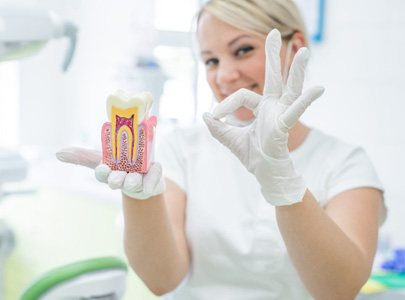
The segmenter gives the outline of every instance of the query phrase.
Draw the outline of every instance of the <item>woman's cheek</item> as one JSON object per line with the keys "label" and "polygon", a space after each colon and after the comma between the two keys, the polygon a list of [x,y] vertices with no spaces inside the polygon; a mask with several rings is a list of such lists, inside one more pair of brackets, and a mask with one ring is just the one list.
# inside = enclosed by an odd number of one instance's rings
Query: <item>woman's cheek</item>
{"label": "woman's cheek", "polygon": [[221,101],[220,97],[220,92],[218,86],[217,86],[215,78],[216,78],[214,73],[209,71],[207,71],[207,76],[206,76],[208,84],[213,93],[215,97],[218,101]]}

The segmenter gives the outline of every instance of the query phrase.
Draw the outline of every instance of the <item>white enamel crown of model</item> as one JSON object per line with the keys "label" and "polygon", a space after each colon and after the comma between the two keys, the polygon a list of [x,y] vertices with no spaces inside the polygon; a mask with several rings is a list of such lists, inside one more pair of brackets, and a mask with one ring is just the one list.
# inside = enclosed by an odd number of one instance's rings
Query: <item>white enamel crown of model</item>
{"label": "white enamel crown of model", "polygon": [[126,110],[132,107],[138,107],[138,124],[149,117],[151,107],[153,102],[151,92],[145,92],[134,94],[121,90],[117,90],[107,98],[107,112],[109,121],[113,121],[111,119],[113,114],[112,111],[114,107],[121,109]]}

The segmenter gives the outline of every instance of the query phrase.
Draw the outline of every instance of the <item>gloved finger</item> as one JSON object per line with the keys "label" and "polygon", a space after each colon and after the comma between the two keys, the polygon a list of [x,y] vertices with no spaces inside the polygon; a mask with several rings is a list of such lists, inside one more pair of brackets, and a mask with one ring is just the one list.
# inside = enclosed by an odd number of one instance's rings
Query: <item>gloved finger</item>
{"label": "gloved finger", "polygon": [[71,148],[66,148],[59,150],[56,154],[56,156],[60,161],[70,163],[81,165],[87,167],[94,169],[99,165],[102,159],[101,151],[97,151],[83,148],[75,147],[69,147]]}
{"label": "gloved finger", "polygon": [[247,89],[242,88],[237,91],[228,97],[217,105],[213,112],[213,117],[216,119],[221,119],[227,115],[232,113],[241,107],[245,107],[253,111],[254,111],[260,102],[262,98],[262,96],[254,92]]}
{"label": "gloved finger", "polygon": [[[148,172],[144,175],[143,180],[143,190],[146,195],[156,195],[155,191],[156,192],[158,191],[159,185],[163,184],[162,172],[162,168],[160,164],[159,163],[156,163],[152,164]],[[158,192],[163,192],[163,190],[162,190]]]}
{"label": "gloved finger", "polygon": [[280,117],[280,121],[281,125],[280,128],[285,132],[292,128],[299,119],[304,112],[311,103],[322,95],[324,91],[324,87],[312,87],[305,92],[296,100],[292,104]]}
{"label": "gloved finger", "polygon": [[127,172],[123,171],[111,171],[110,175],[108,177],[108,184],[111,189],[118,189],[122,187],[126,176],[127,174]]}
{"label": "gloved finger", "polygon": [[281,71],[280,52],[282,42],[280,33],[277,29],[273,29],[267,36],[265,46],[266,50],[266,62],[265,79],[263,95],[265,97],[269,97],[279,99],[282,94],[282,89],[283,83]]}
{"label": "gloved finger", "polygon": [[281,96],[280,102],[288,106],[296,100],[302,93],[303,86],[305,74],[305,71],[309,57],[309,50],[304,47],[299,49],[295,56],[291,66],[287,82],[286,90],[282,97]]}
{"label": "gloved finger", "polygon": [[235,136],[239,138],[242,128],[232,126],[221,121],[213,118],[213,116],[209,113],[204,113],[203,118],[212,136],[227,147],[230,148],[237,143],[233,143]]}
{"label": "gloved finger", "polygon": [[214,119],[211,114],[205,113],[203,116],[204,121],[206,124],[212,136],[216,139],[226,147],[238,157],[245,151],[246,144],[246,140],[243,139],[246,137],[246,133],[250,128],[250,126],[240,127],[236,127],[225,123],[219,120]]}
{"label": "gloved finger", "polygon": [[108,183],[108,178],[111,172],[111,168],[108,165],[104,164],[99,164],[95,169],[95,176],[97,180],[103,183]]}
{"label": "gloved finger", "polygon": [[125,178],[123,186],[123,189],[128,192],[131,193],[141,192],[142,191],[142,187],[143,175],[139,173],[128,173]]}

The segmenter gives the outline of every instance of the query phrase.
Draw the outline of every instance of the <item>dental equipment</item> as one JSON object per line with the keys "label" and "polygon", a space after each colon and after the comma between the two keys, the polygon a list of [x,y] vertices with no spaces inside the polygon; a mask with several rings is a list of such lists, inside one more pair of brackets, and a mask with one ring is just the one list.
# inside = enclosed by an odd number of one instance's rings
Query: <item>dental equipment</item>
{"label": "dental equipment", "polygon": [[122,299],[126,288],[127,268],[126,263],[117,257],[100,257],[81,261],[62,266],[52,270],[44,274],[36,280],[25,290],[20,298],[22,300],[43,300],[66,299],[89,299],[118,300]]}
{"label": "dental equipment", "polygon": [[[66,72],[71,64],[76,45],[77,27],[71,22],[63,20],[51,11],[44,9],[12,5],[10,3],[0,3],[0,62],[11,60],[19,60],[33,55],[37,53],[52,39],[67,37],[70,41],[68,50],[62,68]],[[26,176],[27,172],[27,163],[21,155],[17,152],[0,148],[0,201],[2,196],[1,188],[3,183],[13,181],[23,180]],[[3,273],[5,261],[14,247],[14,235],[10,228],[0,220],[0,297],[2,300],[4,295],[3,278]]]}
{"label": "dental equipment", "polygon": [[[68,50],[62,68],[66,72],[71,64],[76,45],[77,27],[71,22],[62,19],[50,10],[38,8],[13,5],[9,4],[0,4],[0,61],[17,60],[23,59],[36,54],[52,39],[67,37],[70,41]],[[23,180],[26,176],[27,170],[27,164],[20,154],[12,151],[0,148],[0,189],[3,182]]]}
{"label": "dental equipment", "polygon": [[16,60],[28,57],[37,53],[52,39],[67,37],[69,40],[69,45],[63,65],[63,71],[67,71],[71,63],[76,46],[77,27],[71,22],[62,19],[50,10],[30,7],[26,8],[24,7],[0,5],[0,61]]}

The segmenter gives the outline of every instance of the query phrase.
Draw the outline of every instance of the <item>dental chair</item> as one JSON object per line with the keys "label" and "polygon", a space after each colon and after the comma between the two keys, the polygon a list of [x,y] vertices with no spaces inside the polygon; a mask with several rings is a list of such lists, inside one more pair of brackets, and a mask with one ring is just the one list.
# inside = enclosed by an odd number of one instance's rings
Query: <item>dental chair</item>
{"label": "dental chair", "polygon": [[30,285],[23,293],[19,300],[117,300],[122,299],[126,286],[127,266],[121,259],[114,257],[102,257],[82,261],[66,265],[52,270],[44,274]]}

